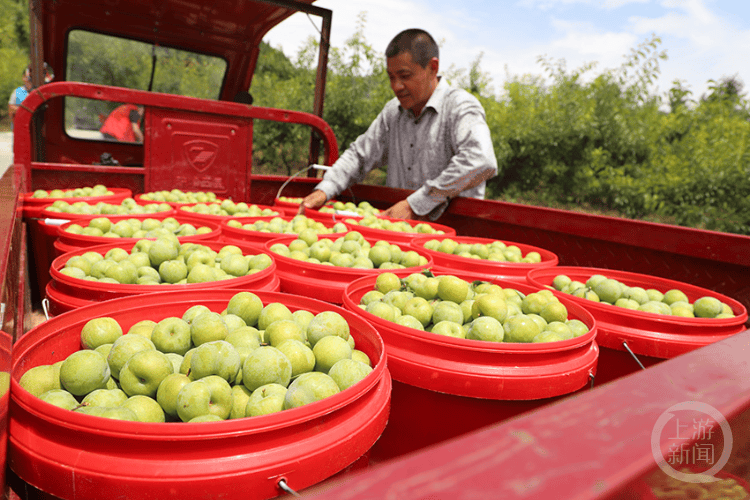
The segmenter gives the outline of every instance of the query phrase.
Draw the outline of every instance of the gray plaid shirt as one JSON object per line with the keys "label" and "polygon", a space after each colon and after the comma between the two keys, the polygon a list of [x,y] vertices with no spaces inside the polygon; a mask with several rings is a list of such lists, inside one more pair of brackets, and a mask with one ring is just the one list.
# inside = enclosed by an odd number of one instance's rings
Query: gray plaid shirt
{"label": "gray plaid shirt", "polygon": [[316,188],[323,191],[330,200],[353,184],[361,181],[373,168],[388,165],[386,186],[415,190],[406,200],[417,215],[429,215],[429,219],[437,219],[447,207],[450,199],[456,196],[484,199],[485,181],[470,189],[464,189],[479,176],[491,177],[497,173],[497,162],[483,108],[476,98],[464,90],[450,87],[442,77],[419,117],[415,119],[413,112],[402,108],[396,98],[389,101],[365,133],[358,137],[324,176]]}

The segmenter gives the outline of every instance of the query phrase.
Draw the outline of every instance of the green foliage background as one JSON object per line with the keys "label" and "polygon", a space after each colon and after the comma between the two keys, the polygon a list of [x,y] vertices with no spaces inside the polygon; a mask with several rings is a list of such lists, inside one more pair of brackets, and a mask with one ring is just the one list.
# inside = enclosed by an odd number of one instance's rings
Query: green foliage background
{"label": "green foliage background", "polygon": [[[488,182],[488,198],[609,214],[750,235],[750,113],[741,82],[734,76],[711,82],[707,95],[695,96],[679,80],[663,95],[655,94],[653,84],[659,73],[659,62],[668,57],[655,36],[633,48],[619,68],[598,70],[594,63],[568,70],[564,60],[538,59],[543,76],[511,75],[497,92],[481,67],[482,53],[466,68],[448,68],[442,72],[446,80],[475,94],[484,105],[500,169],[499,175]],[[362,14],[356,32],[342,47],[331,47],[326,91],[324,119],[332,126],[341,152],[365,130],[391,96],[382,53],[378,53],[363,35],[366,18]],[[291,58],[264,43],[251,89],[255,105],[311,112],[318,46],[312,38]],[[67,69],[71,78],[145,89],[151,66],[151,51],[110,45],[87,53],[85,40],[70,47],[82,64]],[[253,169],[259,173],[290,175],[307,166],[310,131],[308,127],[257,121],[254,132]],[[25,0],[0,0],[0,96],[7,95],[21,83],[20,73],[28,61],[28,14]],[[197,56],[188,60],[160,53],[154,90],[215,99],[224,72]],[[103,59],[122,61],[122,57],[105,57],[108,50],[128,54],[127,64],[107,65]],[[385,171],[374,171],[364,182],[383,184]],[[3,105],[0,117],[8,112]]]}
{"label": "green foliage background", "polygon": [[0,0],[0,98],[3,104],[0,110],[0,117],[7,119],[7,102],[12,91],[23,84],[22,73],[29,62],[28,2],[23,0]]}
{"label": "green foliage background", "polygon": [[[750,127],[748,103],[740,82],[733,77],[711,82],[708,94],[695,99],[679,80],[662,96],[652,92],[660,61],[668,57],[654,35],[630,51],[619,69],[598,71],[593,63],[569,71],[563,60],[538,59],[545,76],[511,76],[498,94],[493,91],[491,80],[481,68],[481,53],[467,69],[450,67],[443,75],[452,83],[477,95],[485,109],[499,165],[499,175],[488,182],[487,198],[595,212],[741,234],[750,234]],[[391,96],[381,54],[376,54],[362,35],[363,17],[358,31],[342,48],[332,48],[324,118],[334,129],[341,152],[364,130]],[[311,39],[293,62],[270,46],[264,46],[252,91],[259,105],[310,111],[316,44]],[[291,174],[306,165],[309,132],[285,125],[260,123],[256,128],[254,164],[267,173]],[[384,172],[375,172],[365,182],[384,183]]]}

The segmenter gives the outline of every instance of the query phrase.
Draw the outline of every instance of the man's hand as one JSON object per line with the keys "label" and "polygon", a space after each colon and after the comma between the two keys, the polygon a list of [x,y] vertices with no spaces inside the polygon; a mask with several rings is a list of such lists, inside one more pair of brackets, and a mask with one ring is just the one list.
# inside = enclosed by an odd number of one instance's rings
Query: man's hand
{"label": "man's hand", "polygon": [[316,190],[304,198],[299,207],[298,214],[304,214],[306,209],[317,209],[324,205],[327,200],[327,196],[322,190]]}
{"label": "man's hand", "polygon": [[421,219],[421,217],[414,213],[406,199],[398,202],[386,210],[380,213],[386,216],[394,218],[403,219]]}

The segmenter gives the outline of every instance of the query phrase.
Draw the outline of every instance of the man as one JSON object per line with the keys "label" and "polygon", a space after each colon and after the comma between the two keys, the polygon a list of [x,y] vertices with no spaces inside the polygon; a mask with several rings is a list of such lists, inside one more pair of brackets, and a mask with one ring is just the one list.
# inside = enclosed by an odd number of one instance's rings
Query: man
{"label": "man", "polygon": [[398,218],[435,220],[443,213],[452,198],[458,196],[484,198],[485,181],[497,174],[497,163],[483,108],[476,98],[464,90],[452,88],[438,75],[439,65],[438,48],[433,38],[424,30],[410,29],[398,34],[386,48],[387,71],[395,98],[388,102],[366,132],[355,140],[301,204],[300,214],[307,208],[316,209],[354,183],[362,181],[367,173],[376,167],[388,165],[386,186],[416,190],[412,194],[384,211],[385,215]]}
{"label": "man", "polygon": [[8,111],[11,122],[11,131],[13,128],[13,123],[15,115],[20,105],[25,99],[32,88],[31,73],[30,67],[26,67],[22,73],[23,85],[18,87],[11,93],[8,105]]}
{"label": "man", "polygon": [[124,142],[143,142],[143,134],[140,128],[140,124],[144,111],[144,107],[130,104],[125,104],[116,108],[112,111],[104,122],[100,130],[104,138],[108,140]]}

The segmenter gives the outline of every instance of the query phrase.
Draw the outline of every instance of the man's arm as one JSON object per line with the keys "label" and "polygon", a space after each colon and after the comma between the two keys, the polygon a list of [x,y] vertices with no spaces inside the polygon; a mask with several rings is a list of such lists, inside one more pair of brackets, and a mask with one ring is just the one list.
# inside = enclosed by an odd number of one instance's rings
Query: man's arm
{"label": "man's arm", "polygon": [[131,110],[128,117],[130,122],[133,133],[137,142],[142,143],[144,138],[143,134],[140,128],[140,121],[141,117],[140,113],[136,110]]}
{"label": "man's arm", "polygon": [[362,181],[366,175],[374,168],[384,164],[387,152],[388,115],[394,110],[389,110],[389,104],[387,104],[365,133],[357,138],[325,174],[322,180],[311,194],[306,197],[300,205],[299,213],[304,213],[305,208],[316,209],[323,205],[326,201],[338,195],[354,183]]}
{"label": "man's arm", "polygon": [[137,142],[142,143],[144,139],[144,137],[139,125],[136,123],[131,122],[131,126]]}
{"label": "man's arm", "polygon": [[8,103],[8,112],[10,119],[11,123],[14,119],[14,117],[19,107],[19,106],[15,104],[15,98],[16,92],[14,89],[10,95],[10,97]]}
{"label": "man's arm", "polygon": [[8,112],[11,122],[13,121],[16,113],[19,107],[18,105],[10,104],[8,104]]}
{"label": "man's arm", "polygon": [[412,211],[418,215],[436,218],[444,211],[451,199],[470,189],[480,185],[490,178],[497,174],[497,163],[488,126],[486,122],[484,111],[478,101],[473,98],[461,100],[450,112],[454,114],[451,123],[451,146],[456,152],[439,176],[429,181],[407,198]]}

